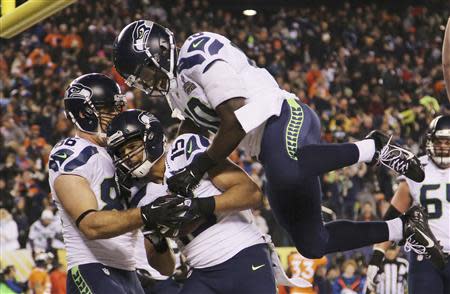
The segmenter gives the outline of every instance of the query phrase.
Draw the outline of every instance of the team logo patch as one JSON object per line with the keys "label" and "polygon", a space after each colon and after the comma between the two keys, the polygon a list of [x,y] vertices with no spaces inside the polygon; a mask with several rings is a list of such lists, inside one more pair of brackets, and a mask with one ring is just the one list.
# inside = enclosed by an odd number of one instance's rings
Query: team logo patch
{"label": "team logo patch", "polygon": [[138,116],[138,120],[145,125],[150,124],[152,122],[157,121],[157,118],[154,116],[148,113],[142,113]]}
{"label": "team logo patch", "polygon": [[133,49],[137,52],[142,52],[146,50],[146,47],[147,41],[151,31],[153,23],[148,21],[140,21],[136,26],[133,32],[132,39],[133,37]]}
{"label": "team logo patch", "polygon": [[74,84],[73,84],[67,89],[66,94],[66,98],[78,99],[82,99],[89,100],[93,93],[92,89],[81,84],[76,83]]}

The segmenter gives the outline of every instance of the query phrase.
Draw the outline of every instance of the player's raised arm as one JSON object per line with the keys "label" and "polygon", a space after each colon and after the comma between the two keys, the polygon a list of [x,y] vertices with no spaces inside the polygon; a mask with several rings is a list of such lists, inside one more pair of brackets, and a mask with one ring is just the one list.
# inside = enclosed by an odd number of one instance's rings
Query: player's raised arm
{"label": "player's raised arm", "polygon": [[449,18],[446,26],[443,44],[442,55],[442,62],[443,72],[445,83],[447,95],[447,96],[450,101],[450,18]]}

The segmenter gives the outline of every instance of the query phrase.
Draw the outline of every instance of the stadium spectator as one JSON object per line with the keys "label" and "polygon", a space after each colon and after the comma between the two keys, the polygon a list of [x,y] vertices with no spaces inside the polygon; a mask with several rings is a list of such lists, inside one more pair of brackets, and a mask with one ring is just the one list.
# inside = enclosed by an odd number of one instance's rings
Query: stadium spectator
{"label": "stadium spectator", "polygon": [[43,252],[52,251],[55,249],[65,248],[61,238],[61,227],[58,220],[54,216],[53,212],[47,209],[42,212],[41,218],[32,224],[30,228],[29,236],[28,236],[30,248],[35,252]]}
{"label": "stadium spectator", "polygon": [[35,258],[35,266],[32,270],[28,279],[28,288],[35,294],[50,294],[51,286],[50,278],[47,269],[47,260],[48,256],[44,253],[38,253]]}
{"label": "stadium spectator", "polygon": [[12,251],[20,248],[18,240],[18,228],[17,224],[14,220],[9,212],[5,208],[0,208],[0,230],[1,252]]}
{"label": "stadium spectator", "polygon": [[56,263],[50,272],[51,292],[51,294],[65,294],[66,292],[66,288],[67,274],[65,269],[63,265],[59,263]]}
{"label": "stadium spectator", "polygon": [[290,277],[297,278],[302,278],[313,284],[313,287],[305,288],[291,287],[289,294],[311,294],[318,293],[319,288],[315,283],[315,278],[316,272],[321,271],[322,267],[326,266],[327,262],[327,257],[325,256],[319,259],[310,259],[303,257],[299,252],[293,251],[288,256],[288,273]]}
{"label": "stadium spectator", "polygon": [[342,266],[342,272],[341,276],[336,279],[333,285],[332,294],[352,294],[356,293],[361,294],[363,293],[364,283],[364,279],[355,273],[357,269],[357,264],[354,260],[350,259],[344,262]]}
{"label": "stadium spectator", "polygon": [[16,270],[14,266],[10,265],[4,268],[2,274],[2,278],[0,282],[1,283],[0,288],[0,293],[5,294],[19,293],[23,293],[26,289],[26,285],[17,281],[16,278]]}

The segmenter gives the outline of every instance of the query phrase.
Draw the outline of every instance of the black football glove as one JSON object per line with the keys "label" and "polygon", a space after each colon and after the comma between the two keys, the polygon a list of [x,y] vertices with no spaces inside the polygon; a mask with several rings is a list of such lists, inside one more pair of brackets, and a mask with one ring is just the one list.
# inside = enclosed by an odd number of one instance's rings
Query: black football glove
{"label": "black football glove", "polygon": [[184,204],[184,197],[170,195],[166,195],[157,199],[151,203],[141,207],[141,215],[146,231],[150,230],[154,230],[160,225],[164,225],[168,227],[177,227],[185,219],[180,215],[186,213],[187,208]]}
{"label": "black football glove", "polygon": [[182,217],[184,218],[184,222],[188,222],[202,217],[208,218],[210,216],[214,214],[215,206],[215,202],[214,195],[210,197],[200,198],[194,198],[192,199],[186,198],[184,202],[184,206],[186,210]]}
{"label": "black football glove", "polygon": [[182,169],[178,171],[171,177],[167,180],[167,184],[170,191],[177,194],[187,197],[193,197],[192,191],[197,187],[205,172],[217,164],[208,156],[207,152],[203,152],[195,157],[195,159],[189,165]]}

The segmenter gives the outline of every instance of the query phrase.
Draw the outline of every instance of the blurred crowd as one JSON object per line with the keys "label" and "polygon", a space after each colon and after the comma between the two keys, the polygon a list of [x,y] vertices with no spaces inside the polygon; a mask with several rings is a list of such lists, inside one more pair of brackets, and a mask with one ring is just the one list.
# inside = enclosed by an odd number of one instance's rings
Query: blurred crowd
{"label": "blurred crowd", "polygon": [[[170,118],[170,110],[164,99],[146,99],[144,93],[128,88],[114,69],[111,60],[112,45],[117,33],[129,22],[142,18],[154,20],[173,29],[179,46],[190,34],[200,31],[212,31],[225,35],[247,53],[259,66],[264,67],[275,76],[281,87],[294,93],[316,110],[322,120],[323,140],[329,142],[345,142],[363,138],[371,129],[380,129],[391,134],[397,143],[408,146],[413,152],[420,153],[427,124],[439,113],[450,111],[445,92],[440,61],[444,25],[450,13],[450,4],[446,1],[430,1],[426,7],[395,3],[390,6],[339,1],[326,7],[318,0],[303,7],[268,7],[250,18],[232,7],[223,8],[214,1],[199,0],[143,1],[93,1],[81,0],[13,39],[1,41],[0,62],[0,219],[2,249],[4,242],[11,249],[28,247],[37,251],[49,251],[62,246],[55,208],[52,203],[47,182],[47,167],[48,155],[53,145],[61,138],[73,134],[72,126],[64,116],[62,99],[65,88],[71,80],[84,73],[101,72],[114,77],[126,94],[129,108],[143,108],[156,114],[172,134],[177,122]],[[358,165],[324,175],[322,179],[324,204],[328,219],[343,218],[359,220],[377,220],[386,208],[396,186],[395,177],[385,169]],[[257,223],[263,231],[270,233],[277,247],[291,245],[289,238],[276,223],[267,204],[262,208],[254,212]],[[263,167],[237,149],[230,157],[247,171],[264,189],[265,181]],[[332,271],[338,264],[330,258],[327,271]]]}

